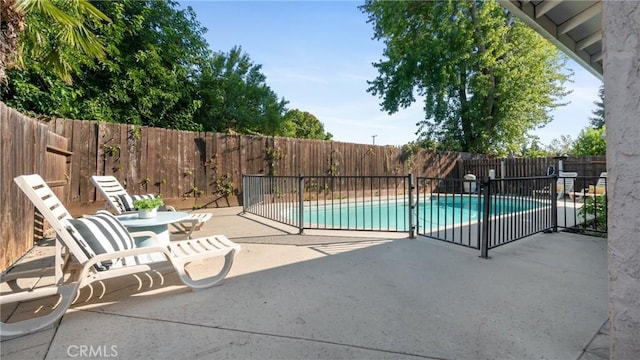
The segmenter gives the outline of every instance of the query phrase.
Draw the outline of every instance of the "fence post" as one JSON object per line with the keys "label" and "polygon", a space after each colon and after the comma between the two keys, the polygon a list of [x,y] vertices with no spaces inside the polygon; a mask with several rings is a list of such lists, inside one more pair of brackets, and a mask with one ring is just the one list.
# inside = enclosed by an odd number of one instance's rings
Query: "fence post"
{"label": "fence post", "polygon": [[298,189],[299,197],[298,202],[299,200],[298,216],[299,224],[298,226],[299,230],[299,234],[303,234],[304,225],[304,221],[303,217],[304,211],[304,177],[301,175],[299,175],[299,180]]}
{"label": "fence post", "polygon": [[244,215],[245,213],[246,207],[247,202],[248,204],[248,199],[247,189],[249,188],[246,183],[247,179],[245,174],[242,174],[242,210],[241,214]]}
{"label": "fence post", "polygon": [[[554,182],[550,184],[551,194],[551,199],[552,209],[551,220],[552,224],[553,232],[558,232],[558,198],[557,187],[559,175],[556,172],[552,178]],[[564,183],[562,191],[564,192]]]}
{"label": "fence post", "polygon": [[413,200],[413,191],[415,187],[414,182],[414,176],[411,172],[408,176],[409,208],[409,238],[414,239],[416,236],[416,231],[414,222],[415,218],[415,211],[416,205]]}
{"label": "fence post", "polygon": [[487,179],[483,181],[483,186],[482,190],[483,196],[483,202],[482,231],[482,236],[480,240],[480,249],[481,253],[480,257],[487,259],[489,258],[488,253],[488,249],[490,233],[490,217],[491,183],[492,179]]}

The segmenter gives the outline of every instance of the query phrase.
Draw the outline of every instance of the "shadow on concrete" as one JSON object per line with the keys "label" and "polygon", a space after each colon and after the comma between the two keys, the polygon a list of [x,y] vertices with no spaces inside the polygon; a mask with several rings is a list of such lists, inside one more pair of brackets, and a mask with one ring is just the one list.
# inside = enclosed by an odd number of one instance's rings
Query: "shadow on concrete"
{"label": "shadow on concrete", "polygon": [[[70,358],[70,349],[79,344],[90,345],[109,351],[115,350],[119,358],[171,359],[180,358],[303,359],[316,358],[479,359],[579,359],[608,316],[606,240],[564,233],[540,234],[494,250],[490,260],[480,259],[477,251],[426,239],[341,240],[307,246],[245,243],[228,280],[221,286],[191,293],[171,274],[167,274],[163,285],[142,291],[131,284],[68,312],[56,331],[43,332],[4,342],[2,348],[2,359],[36,358],[51,359]],[[295,235],[272,235],[270,239]]]}

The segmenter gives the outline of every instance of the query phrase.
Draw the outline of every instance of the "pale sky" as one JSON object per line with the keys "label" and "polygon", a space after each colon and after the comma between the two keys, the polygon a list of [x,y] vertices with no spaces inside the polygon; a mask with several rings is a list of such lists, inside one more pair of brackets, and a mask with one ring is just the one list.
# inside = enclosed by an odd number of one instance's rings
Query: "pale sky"
{"label": "pale sky", "polygon": [[[289,101],[288,108],[310,112],[320,120],[336,141],[372,144],[374,134],[376,145],[401,145],[416,139],[416,125],[424,116],[421,101],[391,116],[380,110],[379,99],[367,92],[367,80],[375,79],[377,72],[371,64],[382,59],[383,44],[372,39],[374,27],[366,22],[366,16],[358,8],[361,1],[180,1],[181,6],[192,6],[200,23],[209,30],[204,36],[212,50],[227,52],[234,46],[240,46],[255,64],[260,64],[268,86],[280,97]],[[574,71],[573,82],[567,86],[574,91],[562,101],[570,104],[553,112],[554,121],[545,127],[534,132],[545,145],[561,135],[570,135],[574,140],[580,131],[588,125],[601,82],[572,60],[567,66]]]}

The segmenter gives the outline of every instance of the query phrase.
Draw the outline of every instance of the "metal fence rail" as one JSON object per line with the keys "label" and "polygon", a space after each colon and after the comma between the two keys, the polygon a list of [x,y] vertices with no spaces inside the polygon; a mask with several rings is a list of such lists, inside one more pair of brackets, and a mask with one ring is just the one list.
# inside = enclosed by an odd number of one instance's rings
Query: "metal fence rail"
{"label": "metal fence rail", "polygon": [[307,229],[346,230],[400,232],[410,232],[413,228],[413,219],[410,215],[410,194],[412,190],[411,176],[303,176],[296,177],[277,176],[243,175],[243,211],[265,217],[275,221],[298,227],[300,232]]}
{"label": "metal fence rail", "polygon": [[556,177],[527,177],[523,178],[490,179],[482,184],[483,210],[482,256],[485,256],[488,250],[544,231],[557,230],[557,209],[556,202],[557,194]]}
{"label": "metal fence rail", "polygon": [[558,226],[567,230],[579,233],[588,234],[603,235],[607,233],[607,219],[608,205],[607,198],[608,190],[606,173],[602,173],[601,176],[578,176],[575,180],[573,191],[558,200],[558,206],[564,208],[565,212],[559,212],[558,217]]}
{"label": "metal fence rail", "polygon": [[466,181],[458,179],[426,178],[418,178],[416,217],[417,234],[434,239],[477,249],[481,249],[479,244],[482,216],[482,211],[480,199],[477,193],[479,187],[476,181]]}
{"label": "metal fence rail", "polygon": [[488,257],[489,250],[543,231],[557,230],[557,183],[566,182],[562,177],[559,181],[554,176],[495,179],[488,179],[481,181],[458,179],[418,178],[417,233],[427,237],[463,246],[481,250],[481,256]]}
{"label": "metal fence rail", "polygon": [[250,175],[243,175],[243,211],[267,218],[278,222],[297,227],[300,226],[296,218],[291,215],[298,213],[300,206],[300,185],[299,177],[291,176],[272,176]]}
{"label": "metal fence rail", "polygon": [[[414,183],[413,176],[275,176],[243,175],[243,211],[297,227],[301,233],[306,229],[408,232],[411,238],[416,234],[458,245],[480,250],[482,257],[488,257],[489,250],[540,232],[557,231],[558,227],[606,232],[606,185],[601,181],[598,189],[587,186],[598,179],[549,176],[476,180],[418,177]],[[569,188],[585,190],[568,191]]]}

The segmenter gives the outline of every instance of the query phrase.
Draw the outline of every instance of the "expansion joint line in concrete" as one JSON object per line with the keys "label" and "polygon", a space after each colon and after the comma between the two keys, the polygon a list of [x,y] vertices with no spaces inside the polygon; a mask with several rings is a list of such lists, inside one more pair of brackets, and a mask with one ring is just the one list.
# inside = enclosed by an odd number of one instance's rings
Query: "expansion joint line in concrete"
{"label": "expansion joint line in concrete", "polygon": [[102,311],[88,310],[79,310],[79,312],[91,312],[103,315],[115,316],[134,319],[168,323],[221,330],[249,334],[286,339],[303,341],[340,346],[387,353],[408,356],[412,356],[430,360],[451,360],[451,359],[418,354],[399,351],[382,349],[358,345],[348,344],[325,340],[313,339],[288,335],[276,334],[238,329],[216,326],[210,326],[179,321],[171,320],[162,320],[153,318],[136,316],[119,314]]}

